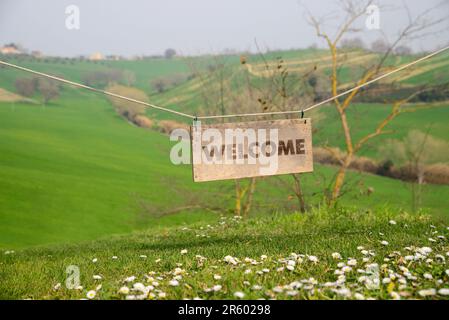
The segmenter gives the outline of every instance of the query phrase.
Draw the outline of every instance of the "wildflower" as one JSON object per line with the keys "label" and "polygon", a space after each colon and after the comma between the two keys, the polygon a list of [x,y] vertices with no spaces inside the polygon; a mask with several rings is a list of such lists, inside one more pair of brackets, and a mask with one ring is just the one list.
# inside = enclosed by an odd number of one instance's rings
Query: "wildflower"
{"label": "wildflower", "polygon": [[244,274],[248,274],[252,273],[252,270],[250,269],[246,269],[244,272]]}
{"label": "wildflower", "polygon": [[382,243],[381,244],[385,246],[388,246],[389,244],[389,242],[384,240],[380,242]]}
{"label": "wildflower", "polygon": [[298,291],[294,290],[290,290],[286,292],[286,295],[291,296],[296,296],[298,293]]}
{"label": "wildflower", "polygon": [[288,266],[293,266],[293,268],[296,264],[296,262],[292,260],[288,260],[287,263]]}
{"label": "wildflower", "polygon": [[352,268],[348,266],[344,266],[341,270],[342,272],[347,273],[351,272],[352,270]]}
{"label": "wildflower", "polygon": [[233,257],[228,255],[228,256],[225,257],[224,260],[226,262],[233,265],[237,265],[237,260]]}
{"label": "wildflower", "polygon": [[54,287],[53,289],[55,290],[59,290],[61,286],[61,283],[57,283]]}
{"label": "wildflower", "polygon": [[253,290],[257,291],[262,289],[263,288],[259,285],[255,285],[252,287],[252,291]]}
{"label": "wildflower", "polygon": [[234,297],[241,299],[243,299],[245,296],[246,295],[242,292],[235,292],[234,295]]}
{"label": "wildflower", "polygon": [[160,297],[158,298],[166,298],[166,293],[164,292],[159,292],[158,296]]}
{"label": "wildflower", "polygon": [[96,288],[96,292],[97,291],[101,290],[102,286],[100,283]]}
{"label": "wildflower", "polygon": [[132,282],[137,278],[135,276],[131,276],[124,279],[126,280],[123,281],[128,282]]}
{"label": "wildflower", "polygon": [[148,257],[145,255],[140,255],[140,258],[145,259]]}
{"label": "wildflower", "polygon": [[248,281],[244,281],[243,283],[244,285],[249,286],[250,284],[250,282]]}
{"label": "wildflower", "polygon": [[432,238],[428,238],[429,241],[432,242],[436,242],[436,240]]}
{"label": "wildflower", "polygon": [[261,257],[261,260],[266,260],[267,258],[267,256],[265,255],[261,255],[260,259]]}
{"label": "wildflower", "polygon": [[92,290],[91,290],[87,292],[86,296],[88,299],[92,299],[95,298],[96,294],[96,291]]}
{"label": "wildflower", "polygon": [[283,292],[283,288],[279,286],[274,287],[272,290],[274,291],[272,292],[279,293]]}
{"label": "wildflower", "polygon": [[391,281],[391,279],[389,278],[384,278],[382,281],[383,284],[389,284]]}
{"label": "wildflower", "polygon": [[430,296],[434,296],[436,294],[436,290],[434,289],[423,289],[425,290],[421,290],[417,293],[421,296],[424,297]]}
{"label": "wildflower", "polygon": [[429,247],[423,247],[418,249],[419,253],[424,254],[422,255],[426,255],[432,252],[432,249]]}
{"label": "wildflower", "polygon": [[212,277],[216,280],[220,280],[222,277],[220,275],[216,274]]}
{"label": "wildflower", "polygon": [[361,294],[359,293],[355,293],[354,296],[355,299],[358,300],[365,300],[365,297]]}
{"label": "wildflower", "polygon": [[342,258],[341,254],[337,252],[333,252],[335,253],[332,253],[332,258],[336,260],[338,260]]}
{"label": "wildflower", "polygon": [[340,289],[336,289],[335,292],[336,294],[346,297],[350,297],[351,295],[351,291],[347,288],[342,288]]}
{"label": "wildflower", "polygon": [[91,262],[95,263],[99,260],[96,258],[95,258],[91,260],[93,261]]}
{"label": "wildflower", "polygon": [[317,257],[312,255],[313,256],[308,256],[309,261],[311,261],[313,263],[318,263],[318,259]]}
{"label": "wildflower", "polygon": [[174,269],[173,274],[175,275],[179,275],[184,273],[184,270],[178,267]]}
{"label": "wildflower", "polygon": [[390,220],[389,223],[391,225],[395,225],[398,223],[396,221],[392,220]]}
{"label": "wildflower", "polygon": [[114,260],[117,260],[119,258],[116,256],[112,256],[113,261]]}
{"label": "wildflower", "polygon": [[430,280],[434,279],[433,278],[433,276],[431,274],[427,273],[426,273],[423,275],[425,279]]}
{"label": "wildflower", "polygon": [[369,254],[369,251],[365,250],[361,250],[361,253],[366,256],[367,255]]}
{"label": "wildflower", "polygon": [[217,285],[213,286],[213,291],[217,292],[221,290],[222,288],[222,286],[220,285]]}
{"label": "wildflower", "polygon": [[287,265],[287,267],[286,268],[290,271],[292,271],[296,268],[292,265]]}
{"label": "wildflower", "polygon": [[341,262],[337,264],[338,269],[339,268],[342,268],[346,265],[342,262]]}
{"label": "wildflower", "polygon": [[174,280],[170,280],[169,283],[170,286],[178,286],[179,284],[178,280],[172,279]]}
{"label": "wildflower", "polygon": [[401,299],[400,295],[396,292],[392,291],[390,294],[390,296],[393,297],[391,298],[395,300],[399,300]]}
{"label": "wildflower", "polygon": [[181,254],[183,255],[188,253],[188,250],[187,249],[183,249],[182,251],[181,249]]}
{"label": "wildflower", "polygon": [[356,266],[357,264],[357,260],[355,259],[349,259],[348,261],[348,265],[351,266]]}
{"label": "wildflower", "polygon": [[103,278],[99,275],[93,275],[93,279],[96,280],[100,280]]}
{"label": "wildflower", "polygon": [[270,270],[266,268],[261,270],[263,271],[261,272],[265,273],[269,273],[270,271]]}
{"label": "wildflower", "polygon": [[445,271],[446,275],[449,276],[449,269],[448,269],[446,270]]}
{"label": "wildflower", "polygon": [[133,289],[139,291],[143,291],[145,290],[145,286],[141,283],[136,283],[133,285]]}
{"label": "wildflower", "polygon": [[439,290],[438,293],[440,295],[448,296],[449,294],[449,289],[447,288],[443,288]]}

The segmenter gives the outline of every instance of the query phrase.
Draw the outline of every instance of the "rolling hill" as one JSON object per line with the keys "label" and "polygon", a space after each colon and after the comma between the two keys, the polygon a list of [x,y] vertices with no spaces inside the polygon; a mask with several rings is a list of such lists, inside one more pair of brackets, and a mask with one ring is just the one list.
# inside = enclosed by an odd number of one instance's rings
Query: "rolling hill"
{"label": "rolling hill", "polygon": [[[0,247],[5,249],[29,247],[52,243],[67,243],[96,239],[114,234],[121,234],[144,229],[154,230],[176,225],[187,225],[200,221],[213,222],[220,218],[218,213],[197,209],[174,210],[176,214],[167,214],[160,218],[153,213],[179,208],[193,201],[218,203],[224,214],[232,214],[232,182],[197,184],[192,183],[190,166],[173,166],[168,159],[171,145],[167,135],[133,126],[117,115],[110,103],[104,97],[65,86],[59,98],[47,106],[40,105],[38,96],[32,98],[38,103],[14,101],[0,101]],[[70,80],[80,81],[85,73],[95,70],[106,70],[111,67],[136,72],[136,86],[149,92],[151,101],[175,109],[194,112],[202,105],[198,92],[198,79],[193,79],[160,94],[154,94],[147,85],[152,78],[179,73],[188,73],[189,69],[183,60],[168,61],[161,59],[137,61],[110,61],[103,63],[17,60],[10,61],[41,71],[61,75]],[[404,182],[353,172],[349,176],[351,189],[342,200],[343,205],[357,204],[361,207],[372,208],[389,206],[393,208],[409,210],[410,191]],[[257,187],[254,215],[295,210],[297,204],[291,198],[291,191],[284,189],[274,179],[263,179]],[[404,136],[409,129],[431,122],[433,134],[446,140],[449,135],[446,123],[449,108],[437,108],[430,112],[422,111],[400,117],[395,126],[395,137]],[[303,175],[307,202],[317,204],[322,201],[322,189],[336,172],[334,168],[317,165],[314,174]],[[430,186],[425,186],[424,207],[431,213],[446,219],[449,194],[449,186]],[[373,120],[381,118],[389,106],[378,104],[359,104],[351,116],[359,128],[359,135],[369,128]],[[315,144],[328,143],[338,146],[339,126],[332,108],[325,107],[323,128],[316,135]],[[0,87],[11,92],[15,92],[14,83],[15,79],[26,75],[12,69],[0,68]],[[272,53],[273,57],[283,54],[293,64],[298,64],[298,55],[305,58],[310,52],[290,51],[283,53]],[[432,69],[427,67],[423,73],[418,73],[405,81],[425,81]],[[147,115],[159,119],[175,119],[152,110]],[[365,153],[375,158],[380,156],[375,148],[368,148]],[[239,65],[239,56],[229,57],[231,64]],[[376,191],[368,197],[364,192],[370,186]],[[206,56],[200,63],[207,65],[211,58]]]}

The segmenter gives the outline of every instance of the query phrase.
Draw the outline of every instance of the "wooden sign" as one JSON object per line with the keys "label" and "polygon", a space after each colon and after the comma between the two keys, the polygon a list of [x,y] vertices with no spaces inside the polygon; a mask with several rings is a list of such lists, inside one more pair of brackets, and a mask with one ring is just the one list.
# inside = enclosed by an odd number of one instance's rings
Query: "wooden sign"
{"label": "wooden sign", "polygon": [[199,122],[195,122],[191,129],[191,140],[193,171],[193,178],[195,182],[201,182],[287,174],[294,173],[313,172],[313,164],[311,119],[295,119],[291,120],[280,120],[233,123],[210,125],[203,125]]}

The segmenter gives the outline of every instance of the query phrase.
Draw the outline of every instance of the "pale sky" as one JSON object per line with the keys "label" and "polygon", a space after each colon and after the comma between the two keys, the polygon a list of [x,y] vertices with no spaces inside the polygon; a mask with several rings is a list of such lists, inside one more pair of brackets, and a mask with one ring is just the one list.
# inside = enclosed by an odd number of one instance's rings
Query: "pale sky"
{"label": "pale sky", "polygon": [[[283,49],[308,47],[312,42],[324,47],[324,42],[318,39],[306,18],[306,6],[316,17],[326,17],[326,30],[333,30],[339,16],[336,6],[337,0],[192,0],[130,0],[124,1],[108,0],[0,0],[0,45],[11,42],[15,42],[30,50],[39,50],[46,54],[53,55],[72,56],[97,52],[105,54],[118,54],[126,56],[160,54],[167,48],[171,47],[183,54],[195,54],[216,53],[228,48],[236,50],[255,50],[254,39],[265,49]],[[357,35],[369,44],[383,34],[392,39],[408,21],[407,11],[401,6],[406,3],[413,16],[440,3],[444,4],[430,13],[429,18],[436,19],[449,16],[449,0],[379,0],[374,2],[380,6],[380,30],[367,30],[364,21],[358,21],[363,30]],[[449,30],[437,33],[434,29],[426,39],[419,39],[410,44],[416,50],[430,50],[449,43]],[[65,25],[66,17],[65,8],[72,3],[80,8],[80,30],[68,30]],[[449,18],[438,29],[449,28]]]}

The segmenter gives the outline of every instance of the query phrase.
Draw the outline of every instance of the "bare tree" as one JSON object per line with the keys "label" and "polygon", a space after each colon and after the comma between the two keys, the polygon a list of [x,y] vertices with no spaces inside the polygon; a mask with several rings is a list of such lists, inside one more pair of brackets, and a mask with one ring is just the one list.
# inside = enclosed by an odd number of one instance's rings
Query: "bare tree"
{"label": "bare tree", "polygon": [[[426,90],[426,88],[418,88],[417,91],[408,97],[393,103],[390,113],[381,121],[377,125],[374,131],[355,141],[353,137],[353,131],[349,122],[347,113],[352,104],[355,97],[359,94],[360,90],[355,90],[343,99],[335,99],[334,104],[338,113],[344,134],[345,148],[345,155],[339,160],[340,164],[339,170],[336,176],[330,201],[333,202],[337,200],[341,194],[345,179],[347,170],[353,158],[367,143],[373,139],[390,132],[385,129],[393,120],[407,108],[408,102],[418,94]],[[338,96],[340,81],[338,74],[342,64],[340,60],[339,49],[339,45],[345,35],[359,31],[355,28],[355,24],[358,19],[365,15],[367,7],[372,4],[372,0],[366,1],[358,1],[349,0],[341,2],[345,17],[336,29],[337,31],[333,37],[322,28],[322,23],[310,13],[310,23],[314,28],[318,37],[324,39],[329,49],[332,61],[330,81],[332,96]],[[356,81],[355,85],[360,85],[364,84],[388,70],[387,60],[397,46],[406,40],[424,36],[429,29],[441,23],[445,19],[429,20],[428,16],[432,9],[430,9],[418,15],[414,20],[410,17],[409,22],[401,31],[396,39],[387,46],[389,47],[377,51],[381,52],[377,60],[366,68],[364,72]]]}
{"label": "bare tree", "polygon": [[36,79],[24,78],[17,78],[15,82],[15,86],[18,93],[23,96],[27,97],[31,97],[34,95],[36,88]]}
{"label": "bare tree", "polygon": [[422,186],[426,183],[425,179],[427,171],[432,168],[430,165],[448,161],[449,157],[449,145],[446,141],[438,139],[430,135],[430,128],[425,133],[418,130],[412,130],[402,140],[388,140],[381,148],[382,154],[388,154],[391,159],[396,164],[405,166],[414,178],[411,184],[412,198],[412,207],[414,212],[420,208],[422,201]]}
{"label": "bare tree", "polygon": [[48,104],[49,101],[53,100],[59,96],[59,88],[58,84],[54,81],[42,78],[39,78],[37,87],[43,98],[43,103],[44,105]]}

